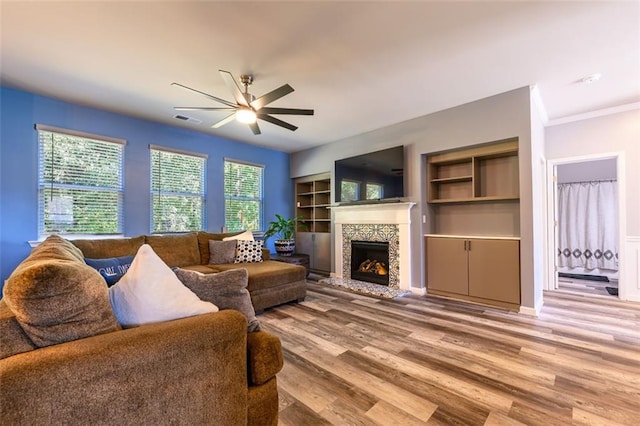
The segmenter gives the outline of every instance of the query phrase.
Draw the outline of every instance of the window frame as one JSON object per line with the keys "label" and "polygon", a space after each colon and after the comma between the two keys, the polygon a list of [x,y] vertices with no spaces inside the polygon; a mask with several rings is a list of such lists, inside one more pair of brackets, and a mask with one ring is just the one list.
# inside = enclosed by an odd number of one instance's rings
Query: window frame
{"label": "window frame", "polygon": [[[124,225],[125,157],[125,148],[127,141],[123,139],[62,128],[41,124],[35,124],[37,143],[37,160],[38,170],[37,183],[38,199],[37,203],[38,209],[37,231],[39,240],[43,240],[50,235],[55,234],[63,235],[67,238],[94,236],[106,237],[111,236],[115,237],[123,235]],[[74,183],[56,183],[54,178],[45,181],[45,169],[50,166],[52,170],[63,165],[55,163],[55,153],[52,154],[50,162],[45,158],[44,133],[51,134],[51,150],[55,149],[55,136],[84,139],[92,143],[104,144],[105,151],[108,143],[118,148],[117,155],[118,168],[117,184],[113,186],[93,185]],[[51,197],[49,205],[53,199],[53,188],[60,190],[79,191],[95,191],[112,193],[116,195],[117,203],[116,209],[117,217],[115,221],[116,225],[114,232],[86,232],[79,232],[77,228],[71,232],[66,232],[58,230],[47,229],[47,205],[45,197],[48,188]],[[75,210],[76,204],[72,202],[73,215]]]}
{"label": "window frame", "polygon": [[[223,185],[224,207],[224,229],[228,232],[232,232],[250,230],[255,235],[260,235],[265,231],[264,212],[264,190],[265,172],[266,166],[263,164],[256,163],[225,157],[223,160]],[[232,163],[244,166],[254,167],[260,170],[260,180],[259,187],[260,197],[258,198],[244,197],[230,197],[227,193],[227,163]],[[255,229],[231,229],[227,220],[227,206],[229,200],[257,202],[258,204],[258,216],[259,226]]]}
{"label": "window frame", "polygon": [[[207,217],[207,165],[208,155],[200,153],[151,144],[149,146],[149,183],[150,205],[150,233],[155,235],[164,234],[180,233],[195,232],[206,229]],[[155,189],[154,184],[154,158],[153,160],[154,151],[157,152],[192,157],[197,158],[202,160],[202,167],[200,175],[200,184],[201,190],[199,193],[191,192],[164,190],[161,188]],[[154,218],[155,199],[156,195],[162,196],[163,194],[169,197],[174,197],[178,196],[200,198],[201,208],[200,216],[201,222],[198,229],[171,230],[166,228],[156,230],[156,224]]]}

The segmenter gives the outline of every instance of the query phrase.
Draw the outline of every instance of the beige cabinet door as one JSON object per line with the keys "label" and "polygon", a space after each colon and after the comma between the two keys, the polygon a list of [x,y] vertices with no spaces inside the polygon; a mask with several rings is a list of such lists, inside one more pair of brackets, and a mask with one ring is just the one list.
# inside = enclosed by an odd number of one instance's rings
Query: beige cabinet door
{"label": "beige cabinet door", "polygon": [[331,270],[331,233],[315,233],[313,237],[313,266],[310,268],[319,272],[329,273]]}
{"label": "beige cabinet door", "polygon": [[469,257],[469,295],[493,300],[516,304],[520,304],[520,276],[519,241],[511,240],[495,240],[471,239],[468,253]]}
{"label": "beige cabinet door", "polygon": [[450,238],[426,237],[426,253],[427,289],[444,291],[464,295],[468,295],[468,282],[467,253],[465,250],[465,239]]}
{"label": "beige cabinet door", "polygon": [[310,269],[314,272],[327,273],[331,272],[331,233],[300,232],[296,232],[296,253],[308,254],[310,258],[309,265]]}

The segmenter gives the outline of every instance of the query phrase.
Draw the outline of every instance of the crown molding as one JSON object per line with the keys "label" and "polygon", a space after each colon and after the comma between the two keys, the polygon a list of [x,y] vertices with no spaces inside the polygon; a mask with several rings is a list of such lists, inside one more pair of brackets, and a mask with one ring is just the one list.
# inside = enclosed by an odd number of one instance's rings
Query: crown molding
{"label": "crown molding", "polygon": [[591,119],[603,116],[610,115],[633,110],[640,109],[640,102],[636,102],[627,104],[584,113],[550,120],[546,123],[546,127],[554,126],[584,120]]}

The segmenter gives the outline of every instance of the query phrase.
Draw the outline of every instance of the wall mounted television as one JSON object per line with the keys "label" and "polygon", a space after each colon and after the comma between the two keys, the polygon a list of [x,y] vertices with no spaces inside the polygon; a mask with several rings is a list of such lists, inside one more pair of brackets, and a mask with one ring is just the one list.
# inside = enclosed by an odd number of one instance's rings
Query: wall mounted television
{"label": "wall mounted television", "polygon": [[334,177],[335,187],[335,202],[342,205],[352,204],[399,201],[404,195],[404,147],[403,145],[368,153],[335,161]]}

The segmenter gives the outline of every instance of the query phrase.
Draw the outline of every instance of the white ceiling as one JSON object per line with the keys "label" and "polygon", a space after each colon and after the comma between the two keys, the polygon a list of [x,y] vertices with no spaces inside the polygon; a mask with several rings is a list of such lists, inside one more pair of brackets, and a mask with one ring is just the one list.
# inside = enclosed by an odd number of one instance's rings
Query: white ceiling
{"label": "white ceiling", "polygon": [[[550,120],[640,101],[640,2],[540,2],[536,1],[404,2],[251,2],[175,1],[101,2],[1,1],[1,84],[77,103],[188,128],[291,153],[525,86],[537,85]],[[209,127],[225,114],[218,112],[180,112],[203,121],[199,124],[184,123],[174,118],[176,105],[218,106],[211,100],[170,85],[174,81],[229,100],[233,99],[217,70],[226,69],[234,74],[253,73],[256,80],[249,91],[258,97],[288,82],[296,91],[269,106],[315,109],[315,116],[278,116],[300,127],[295,133],[261,121],[262,135],[254,136],[247,126],[234,122],[215,130]],[[593,84],[578,84],[581,77],[602,72],[601,80]]]}

